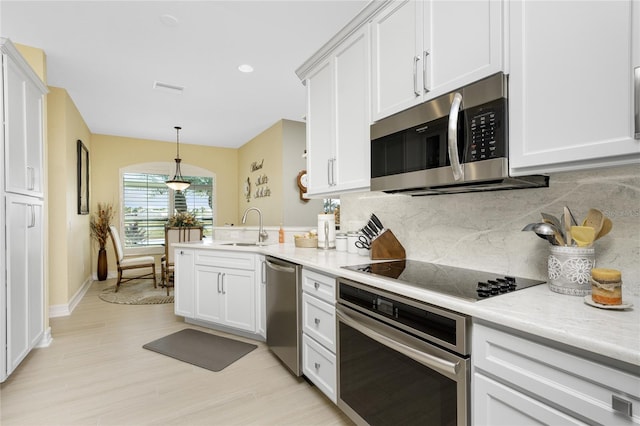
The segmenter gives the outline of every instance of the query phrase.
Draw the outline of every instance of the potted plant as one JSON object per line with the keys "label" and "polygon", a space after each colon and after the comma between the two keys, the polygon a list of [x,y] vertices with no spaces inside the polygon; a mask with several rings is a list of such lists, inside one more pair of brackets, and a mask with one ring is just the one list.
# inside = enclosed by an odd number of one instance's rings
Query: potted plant
{"label": "potted plant", "polygon": [[96,212],[90,217],[90,228],[91,236],[99,245],[97,272],[97,279],[101,281],[106,280],[108,271],[107,262],[107,258],[105,246],[109,236],[109,227],[113,218],[114,214],[112,205],[109,203],[98,203]]}
{"label": "potted plant", "polygon": [[167,227],[198,227],[202,226],[201,222],[197,219],[193,213],[187,212],[180,212],[170,217],[167,222]]}

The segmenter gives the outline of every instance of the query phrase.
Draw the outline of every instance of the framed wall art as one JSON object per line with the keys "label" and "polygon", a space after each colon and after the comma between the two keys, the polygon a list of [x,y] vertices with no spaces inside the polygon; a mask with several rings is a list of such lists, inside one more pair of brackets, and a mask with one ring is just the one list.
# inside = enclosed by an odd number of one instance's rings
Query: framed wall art
{"label": "framed wall art", "polygon": [[83,215],[89,214],[89,152],[88,150],[81,140],[77,140],[77,202],[78,214]]}

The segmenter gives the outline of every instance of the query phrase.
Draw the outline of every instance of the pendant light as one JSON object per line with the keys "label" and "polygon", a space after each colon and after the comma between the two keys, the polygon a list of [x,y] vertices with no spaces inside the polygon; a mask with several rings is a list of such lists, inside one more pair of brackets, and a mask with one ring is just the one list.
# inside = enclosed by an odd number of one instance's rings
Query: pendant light
{"label": "pendant light", "polygon": [[176,165],[176,170],[173,178],[165,182],[168,187],[172,189],[177,191],[181,191],[186,189],[190,186],[190,182],[186,181],[181,175],[180,164],[181,160],[179,156],[179,132],[182,128],[176,125],[175,127],[177,134],[177,155],[175,159]]}

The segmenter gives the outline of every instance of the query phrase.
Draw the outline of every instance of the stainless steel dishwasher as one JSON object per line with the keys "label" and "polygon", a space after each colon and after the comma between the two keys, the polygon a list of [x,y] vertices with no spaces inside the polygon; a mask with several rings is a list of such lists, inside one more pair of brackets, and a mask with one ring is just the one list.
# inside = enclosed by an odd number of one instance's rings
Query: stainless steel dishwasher
{"label": "stainless steel dishwasher", "polygon": [[267,344],[273,353],[297,376],[301,376],[300,321],[300,288],[301,266],[274,257],[266,256],[266,318]]}

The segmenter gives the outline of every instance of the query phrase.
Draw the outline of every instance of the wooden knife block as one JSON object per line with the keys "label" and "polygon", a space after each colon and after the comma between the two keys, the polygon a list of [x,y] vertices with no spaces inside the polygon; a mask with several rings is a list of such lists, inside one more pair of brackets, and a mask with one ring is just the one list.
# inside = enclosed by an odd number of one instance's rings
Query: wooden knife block
{"label": "wooden knife block", "polygon": [[394,235],[391,230],[387,229],[370,243],[370,259],[375,260],[403,259],[407,256],[404,248]]}

